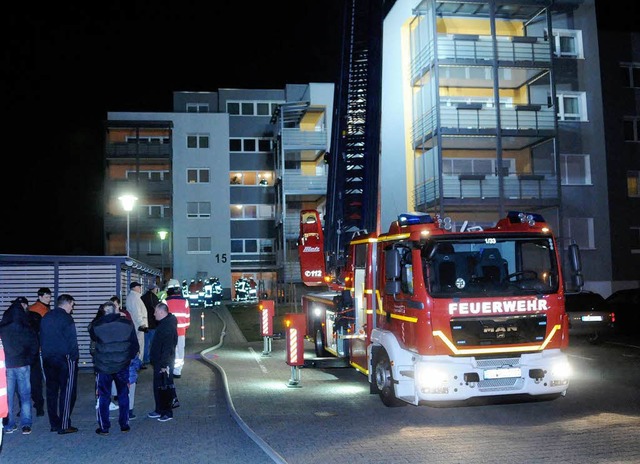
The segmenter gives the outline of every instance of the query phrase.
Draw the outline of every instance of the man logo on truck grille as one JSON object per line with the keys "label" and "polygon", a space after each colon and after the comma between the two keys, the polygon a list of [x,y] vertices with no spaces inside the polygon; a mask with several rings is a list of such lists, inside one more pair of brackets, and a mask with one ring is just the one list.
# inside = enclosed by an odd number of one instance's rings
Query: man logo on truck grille
{"label": "man logo on truck grille", "polygon": [[489,334],[494,333],[497,339],[505,339],[507,332],[513,333],[518,331],[518,327],[514,325],[510,326],[506,326],[484,327],[483,330],[483,334]]}

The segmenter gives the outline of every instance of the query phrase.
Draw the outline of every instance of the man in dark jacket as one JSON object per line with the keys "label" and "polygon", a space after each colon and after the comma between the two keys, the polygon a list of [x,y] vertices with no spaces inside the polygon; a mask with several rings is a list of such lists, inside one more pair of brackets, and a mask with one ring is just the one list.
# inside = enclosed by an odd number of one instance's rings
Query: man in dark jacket
{"label": "man in dark jacket", "polygon": [[63,434],[76,433],[78,429],[72,426],[70,417],[74,407],[77,395],[77,378],[79,354],[76,327],[71,313],[75,304],[75,300],[70,294],[60,294],[57,299],[55,309],[51,310],[42,318],[40,332],[40,341],[43,365],[46,381],[46,395],[47,409],[51,430]]}
{"label": "man in dark jacket", "polygon": [[149,413],[148,417],[157,419],[162,422],[170,421],[173,417],[173,412],[171,406],[162,402],[160,398],[159,389],[165,380],[171,385],[173,382],[173,370],[175,359],[175,351],[178,337],[177,334],[177,321],[175,316],[169,313],[168,306],[164,303],[160,303],[155,307],[154,316],[158,322],[153,340],[150,349],[150,361],[153,367],[153,388],[155,403],[155,410]]}
{"label": "man in dark jacket", "polygon": [[97,386],[99,397],[99,405],[97,417],[99,427],[95,432],[100,435],[108,435],[110,426],[109,411],[112,381],[116,385],[119,407],[119,424],[122,432],[130,431],[129,420],[129,367],[132,359],[136,357],[140,349],[135,327],[132,322],[121,316],[117,307],[111,300],[102,305],[105,313],[90,326],[89,334],[95,345],[94,364],[97,375]]}
{"label": "man in dark jacket", "polygon": [[154,283],[149,286],[147,291],[141,298],[147,310],[147,317],[148,329],[144,335],[143,368],[150,363],[150,346],[154,336],[157,323],[154,316],[155,307],[160,301],[157,295],[159,290],[158,286]]}
{"label": "man in dark jacket", "polygon": [[26,313],[29,301],[24,297],[18,297],[5,312],[0,323],[0,337],[4,345],[7,383],[8,406],[9,410],[7,425],[4,429],[6,433],[12,433],[17,429],[16,420],[14,416],[14,400],[17,392],[20,402],[20,421],[23,434],[30,434],[32,425],[31,389],[30,384],[30,366],[37,354],[38,343],[35,331],[31,328]]}
{"label": "man in dark jacket", "polygon": [[[32,399],[37,412],[36,413],[37,416],[44,416],[44,401],[43,388],[44,380],[40,352],[39,339],[38,340],[38,355],[34,358],[34,362],[31,366],[31,389]],[[31,325],[39,338],[41,318],[49,311],[49,307],[52,295],[50,289],[46,287],[42,287],[37,292],[37,298],[36,302],[29,306],[27,314]]]}

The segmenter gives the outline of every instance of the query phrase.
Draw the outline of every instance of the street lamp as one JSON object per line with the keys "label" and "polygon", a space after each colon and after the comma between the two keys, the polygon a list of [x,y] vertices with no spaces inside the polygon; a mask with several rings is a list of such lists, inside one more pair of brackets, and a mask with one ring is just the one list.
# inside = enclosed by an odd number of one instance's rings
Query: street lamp
{"label": "street lamp", "polygon": [[166,238],[168,234],[168,232],[164,230],[161,230],[157,232],[161,240],[161,265],[162,281],[164,281],[164,254],[163,247],[164,241]]}
{"label": "street lamp", "polygon": [[138,198],[133,195],[129,194],[125,194],[118,198],[127,214],[127,222],[126,245],[126,255],[130,257],[130,213],[133,209],[134,205]]}

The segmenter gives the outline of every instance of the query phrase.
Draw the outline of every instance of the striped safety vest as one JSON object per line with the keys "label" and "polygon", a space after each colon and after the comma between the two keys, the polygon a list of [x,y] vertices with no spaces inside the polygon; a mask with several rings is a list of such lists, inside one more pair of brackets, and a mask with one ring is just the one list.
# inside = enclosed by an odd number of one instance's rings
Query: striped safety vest
{"label": "striped safety vest", "polygon": [[187,328],[190,326],[190,306],[189,301],[183,298],[167,298],[164,303],[169,307],[169,312],[173,314],[177,320],[177,332],[178,336],[185,336]]}
{"label": "striped safety vest", "polygon": [[0,418],[8,417],[8,405],[7,384],[6,369],[4,349],[0,338]]}

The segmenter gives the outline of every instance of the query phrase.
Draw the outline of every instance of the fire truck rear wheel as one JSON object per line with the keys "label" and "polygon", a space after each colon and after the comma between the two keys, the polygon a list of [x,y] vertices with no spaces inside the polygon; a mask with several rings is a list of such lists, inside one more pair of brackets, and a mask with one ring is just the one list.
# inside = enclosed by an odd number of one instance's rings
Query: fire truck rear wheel
{"label": "fire truck rear wheel", "polygon": [[324,344],[322,332],[320,329],[317,329],[315,335],[314,341],[315,353],[317,357],[324,357],[328,355],[324,347]]}
{"label": "fire truck rear wheel", "polygon": [[384,405],[388,407],[393,407],[404,406],[408,404],[400,400],[395,396],[393,375],[388,354],[384,349],[380,349],[376,355],[374,363],[374,378],[375,386]]}

